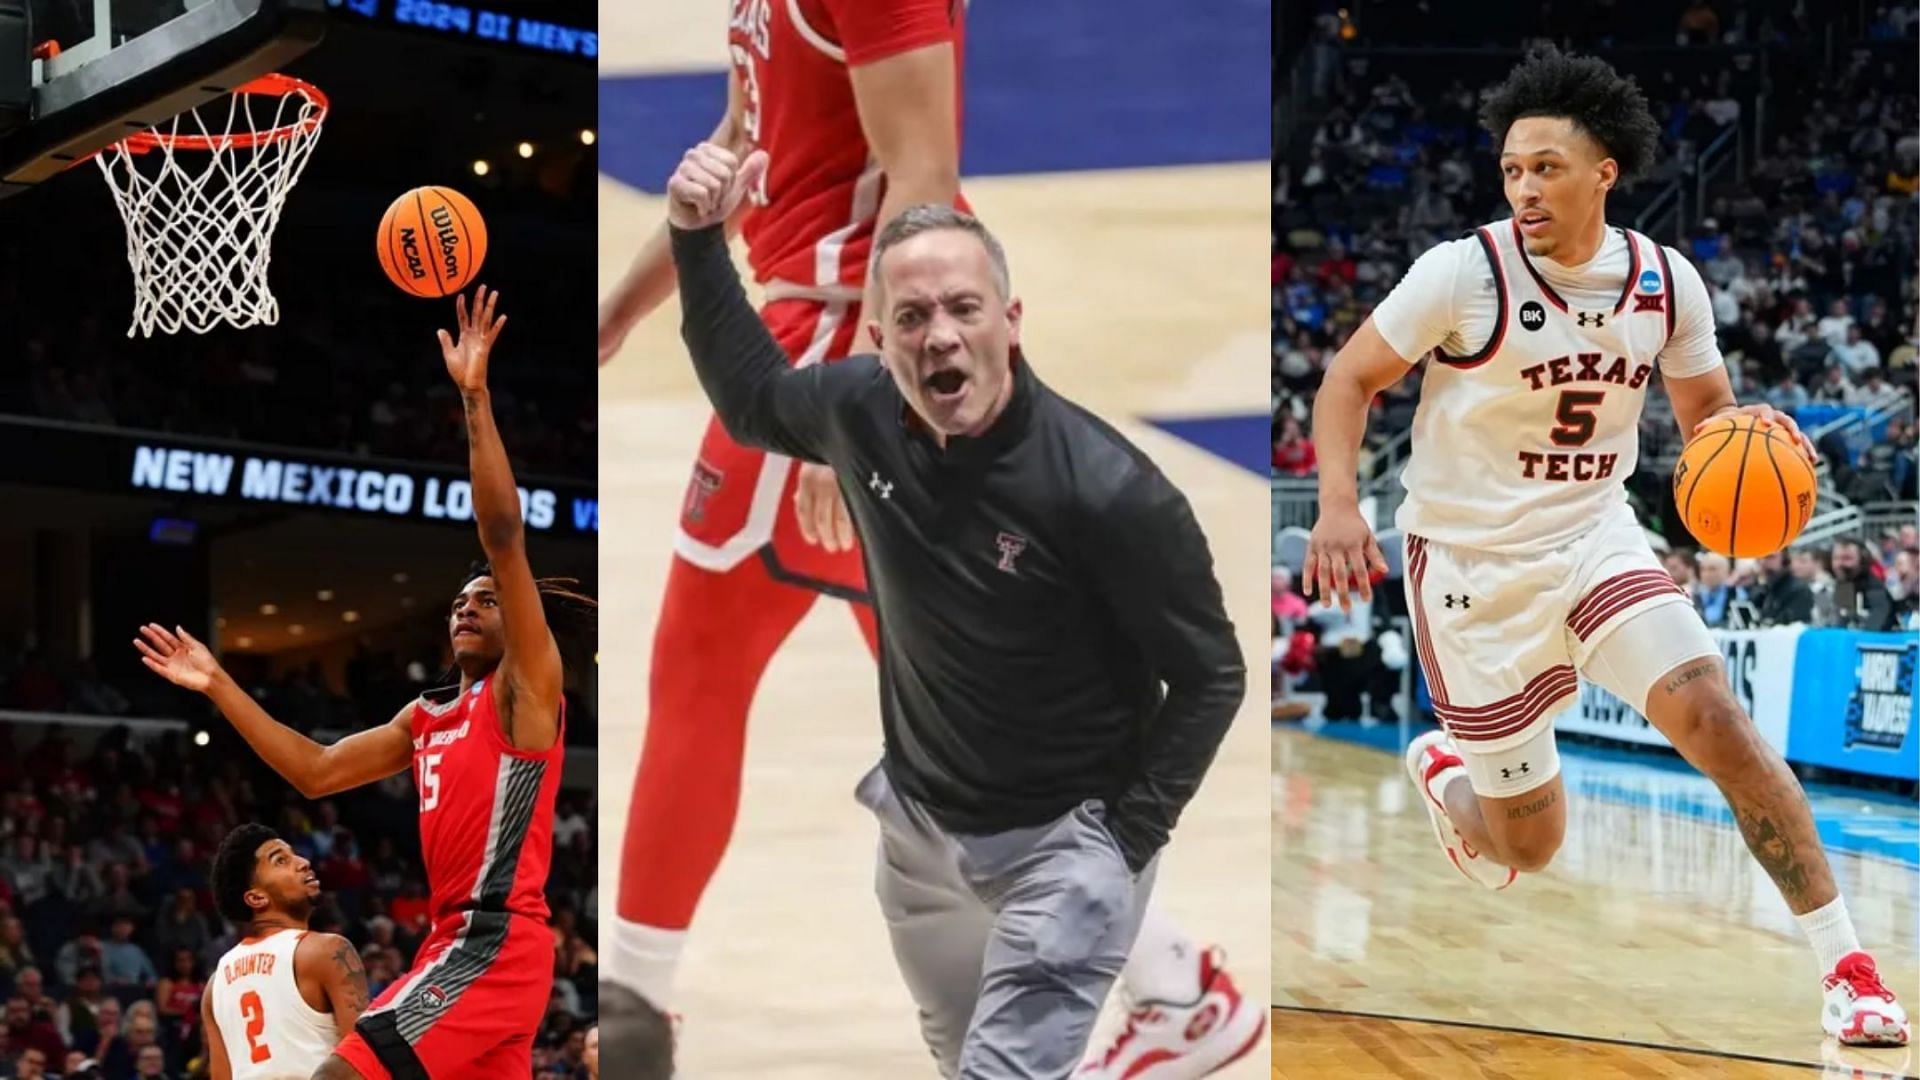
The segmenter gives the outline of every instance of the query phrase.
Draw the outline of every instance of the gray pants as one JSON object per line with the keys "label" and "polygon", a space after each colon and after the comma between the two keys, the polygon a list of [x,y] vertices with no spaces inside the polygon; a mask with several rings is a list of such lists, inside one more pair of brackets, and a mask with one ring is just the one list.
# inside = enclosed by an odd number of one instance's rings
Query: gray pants
{"label": "gray pants", "polygon": [[1052,822],[990,835],[955,835],[940,829],[923,806],[897,793],[878,766],[861,780],[855,797],[877,815],[881,828],[876,888],[898,965],[918,1006],[922,1032],[943,1077],[967,1080],[1052,1080],[1069,1077],[1081,1060],[1110,987],[1124,966],[1142,922],[1158,859],[1135,878],[1102,821],[1105,807],[1095,799]]}

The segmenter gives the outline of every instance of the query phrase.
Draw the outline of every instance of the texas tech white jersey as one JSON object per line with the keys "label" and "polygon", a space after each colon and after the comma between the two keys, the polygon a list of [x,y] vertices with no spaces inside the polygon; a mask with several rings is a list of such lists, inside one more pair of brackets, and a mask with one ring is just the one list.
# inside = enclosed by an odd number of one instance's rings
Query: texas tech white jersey
{"label": "texas tech white jersey", "polygon": [[246,939],[225,954],[209,982],[214,1019],[224,1043],[234,1080],[309,1080],[342,1038],[332,1016],[315,1010],[302,998],[295,980],[294,953],[306,931],[280,930],[259,939]]}
{"label": "texas tech white jersey", "polygon": [[[1412,431],[1411,457],[1401,477],[1408,493],[1395,522],[1404,532],[1442,543],[1519,556],[1554,550],[1598,523],[1625,498],[1624,482],[1637,465],[1638,423],[1656,361],[1669,378],[1699,375],[1722,363],[1712,339],[1711,311],[1698,273],[1668,250],[1629,230],[1610,228],[1599,253],[1583,268],[1544,267],[1525,253],[1516,221],[1507,218],[1428,252],[1403,281],[1376,311],[1376,326],[1396,350],[1416,341],[1420,348],[1400,354],[1417,362],[1432,343]],[[1688,317],[1685,348],[1668,348],[1676,336],[1676,319]],[[1688,275],[1677,295],[1695,311],[1677,312],[1675,266]]]}

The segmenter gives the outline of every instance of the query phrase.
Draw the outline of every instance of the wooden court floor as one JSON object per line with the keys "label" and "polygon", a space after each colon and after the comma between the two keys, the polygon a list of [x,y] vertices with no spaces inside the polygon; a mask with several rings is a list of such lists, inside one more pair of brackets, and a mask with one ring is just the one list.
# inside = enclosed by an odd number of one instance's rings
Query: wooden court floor
{"label": "wooden court floor", "polygon": [[[1005,243],[1026,313],[1023,335],[1032,364],[1053,387],[1117,424],[1186,491],[1207,534],[1251,672],[1246,705],[1165,858],[1155,899],[1199,938],[1223,945],[1240,986],[1255,997],[1270,983],[1266,881],[1268,862],[1267,634],[1268,500],[1264,480],[1140,422],[1139,417],[1265,410],[1268,168],[1254,165],[968,180],[968,197]],[[823,600],[798,628],[765,676],[751,717],[742,811],[731,848],[696,920],[672,1005],[685,1016],[681,1037],[685,1073],[696,1078],[909,1078],[933,1075],[873,897],[875,824],[852,799],[853,785],[880,753],[874,669],[844,604]],[[602,882],[614,882],[632,775],[645,723],[648,658],[677,512],[708,411],[679,338],[677,307],[643,324],[601,376],[602,642],[601,723]],[[602,292],[661,216],[659,201],[602,178]],[[1256,1077],[1260,1055],[1250,1055],[1223,1077]],[[609,916],[615,891],[608,885],[600,907]]]}
{"label": "wooden court floor", "polygon": [[1653,1078],[1711,1077],[1726,1080],[1790,1080],[1826,1076],[1863,1080],[1907,1076],[1911,1053],[1855,1052],[1829,1041],[1822,1045],[1822,1065],[1796,1064],[1621,1042],[1409,1019],[1286,1009],[1273,1010],[1272,1077],[1276,1080],[1320,1078],[1414,1078],[1436,1080],[1473,1077],[1488,1080],[1649,1080]]}
{"label": "wooden court floor", "polygon": [[[1499,894],[1460,878],[1442,856],[1396,755],[1283,727],[1272,732],[1275,1075],[1311,1075],[1308,1062],[1342,1069],[1317,1075],[1441,1076],[1770,1075],[1792,1063],[1858,1076],[1911,1075],[1906,1052],[1847,1050],[1838,1066],[1818,1024],[1820,974],[1789,912],[1732,827],[1672,811],[1674,799],[1640,789],[1695,784],[1695,778],[1626,767],[1569,784],[1569,834],[1553,866]],[[1915,936],[1920,932],[1920,871],[1900,860],[1828,853],[1864,944],[1876,954],[1885,981],[1911,1006],[1920,996]]]}

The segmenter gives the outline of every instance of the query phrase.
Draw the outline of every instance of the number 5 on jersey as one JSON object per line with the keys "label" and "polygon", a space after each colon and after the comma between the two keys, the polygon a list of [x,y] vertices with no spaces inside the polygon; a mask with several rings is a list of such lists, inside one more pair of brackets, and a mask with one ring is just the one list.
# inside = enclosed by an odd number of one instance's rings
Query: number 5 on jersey
{"label": "number 5 on jersey", "polygon": [[443,755],[437,753],[424,755],[420,759],[418,784],[420,796],[420,811],[425,812],[435,809],[439,801],[441,779],[438,768]]}

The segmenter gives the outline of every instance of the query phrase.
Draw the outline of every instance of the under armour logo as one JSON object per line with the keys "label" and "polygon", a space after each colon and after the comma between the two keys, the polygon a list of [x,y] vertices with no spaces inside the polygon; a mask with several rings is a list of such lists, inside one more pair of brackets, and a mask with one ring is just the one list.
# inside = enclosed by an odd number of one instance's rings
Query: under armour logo
{"label": "under armour logo", "polygon": [[1581,327],[1589,326],[1589,319],[1594,327],[1604,327],[1604,313],[1598,312],[1578,312],[1577,317],[1577,324]]}
{"label": "under armour logo", "polygon": [[1512,779],[1515,774],[1524,775],[1529,774],[1529,763],[1522,761],[1516,769],[1503,767],[1500,771],[1503,779]]}
{"label": "under armour logo", "polygon": [[889,500],[894,486],[892,482],[883,480],[877,472],[872,473],[869,482],[869,488],[878,494],[879,499]]}
{"label": "under armour logo", "polygon": [[997,566],[999,570],[1010,574],[1015,573],[1015,560],[1026,548],[1028,540],[1017,535],[1003,532],[997,535],[996,542],[1001,556]]}
{"label": "under armour logo", "polygon": [[1463,609],[1470,609],[1470,597],[1463,595],[1457,597],[1452,594],[1444,594],[1445,608],[1452,609],[1457,606]]}

